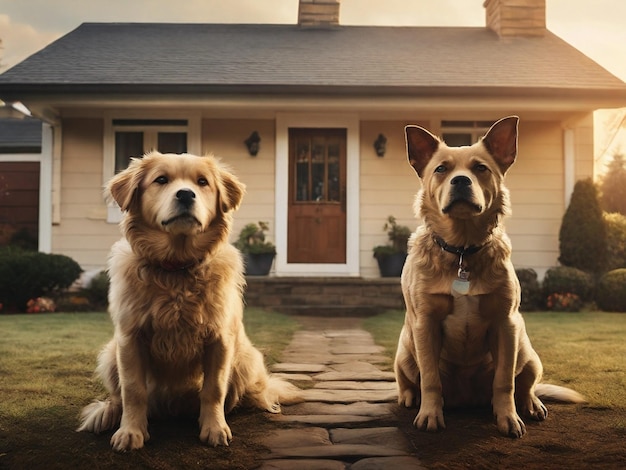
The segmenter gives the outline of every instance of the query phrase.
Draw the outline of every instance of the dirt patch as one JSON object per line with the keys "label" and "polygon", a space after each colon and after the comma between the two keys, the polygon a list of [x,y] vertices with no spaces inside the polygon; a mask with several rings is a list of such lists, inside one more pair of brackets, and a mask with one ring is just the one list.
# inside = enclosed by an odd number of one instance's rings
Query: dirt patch
{"label": "dirt patch", "polygon": [[[502,468],[543,469],[584,469],[589,468],[626,469],[626,410],[598,409],[588,407],[551,404],[549,418],[541,423],[527,422],[528,433],[521,439],[512,439],[500,436],[487,409],[446,412],[446,431],[434,434],[417,431],[412,425],[416,409],[395,408],[398,426],[406,433],[417,457],[429,469],[489,469]],[[195,418],[150,421],[151,438],[144,449],[121,454],[112,451],[109,444],[111,433],[97,435],[75,432],[76,419],[57,409],[48,409],[9,423],[0,420],[0,468],[22,468],[160,469],[198,468],[225,469],[252,469],[258,467],[269,450],[258,444],[261,437],[277,429],[293,426],[269,421],[267,413],[246,409],[237,410],[227,418],[235,437],[230,446],[214,448],[201,444],[198,439],[198,428]]]}
{"label": "dirt patch", "polygon": [[520,439],[503,438],[498,432],[488,409],[448,411],[445,415],[447,429],[439,433],[419,432],[411,426],[417,410],[396,409],[399,424],[410,439],[416,454],[427,468],[452,470],[459,469],[470,469],[521,468],[525,470],[534,469],[626,469],[626,447],[623,442],[626,435],[626,410],[600,409],[580,406],[548,404],[549,415],[546,421],[539,423],[526,420],[527,434]]}

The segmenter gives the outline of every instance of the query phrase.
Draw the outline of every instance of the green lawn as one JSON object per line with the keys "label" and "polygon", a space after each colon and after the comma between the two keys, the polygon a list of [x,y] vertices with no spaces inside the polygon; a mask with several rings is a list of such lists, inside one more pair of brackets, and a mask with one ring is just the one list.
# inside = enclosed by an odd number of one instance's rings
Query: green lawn
{"label": "green lawn", "polygon": [[[568,386],[577,390],[587,398],[590,406],[626,408],[626,313],[587,312],[575,313],[545,312],[524,313],[529,336],[544,365],[544,381]],[[404,311],[391,311],[384,314],[366,319],[363,326],[374,335],[376,343],[385,346],[388,355],[392,357],[395,352],[399,333],[404,320]]]}
{"label": "green lawn", "polygon": [[[92,376],[99,350],[111,338],[113,329],[107,313],[56,313],[52,314],[40,314],[0,315],[0,330],[2,334],[0,341],[0,417],[20,416],[34,408],[67,405],[79,407],[91,400],[102,391],[98,383],[94,383]],[[273,363],[290,340],[293,333],[298,327],[297,322],[287,316],[256,309],[247,309],[245,317],[246,330],[255,345],[262,350],[268,363]]]}

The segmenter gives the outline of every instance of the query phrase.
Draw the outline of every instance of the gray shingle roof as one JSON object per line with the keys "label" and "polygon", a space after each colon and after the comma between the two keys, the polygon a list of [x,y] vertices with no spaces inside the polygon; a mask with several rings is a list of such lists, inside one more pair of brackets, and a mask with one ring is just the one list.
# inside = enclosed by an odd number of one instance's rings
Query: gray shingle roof
{"label": "gray shingle roof", "polygon": [[374,90],[390,93],[418,93],[435,89],[443,92],[458,87],[482,89],[515,89],[519,88],[568,93],[588,92],[617,93],[624,97],[626,84],[549,31],[541,38],[501,38],[485,27],[394,27],[346,26],[325,29],[303,28],[296,25],[111,23],[86,23],[4,73],[0,77],[0,98],[8,98],[17,91],[88,91],[95,87],[104,91],[139,90],[224,90],[228,89],[285,91],[292,90],[358,91]]}

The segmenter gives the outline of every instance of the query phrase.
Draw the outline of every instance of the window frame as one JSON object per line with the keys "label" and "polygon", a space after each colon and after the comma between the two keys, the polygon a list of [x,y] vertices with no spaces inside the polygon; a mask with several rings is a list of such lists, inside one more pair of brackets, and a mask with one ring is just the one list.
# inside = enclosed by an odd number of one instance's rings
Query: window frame
{"label": "window frame", "polygon": [[[187,153],[201,154],[201,113],[133,113],[111,112],[104,117],[103,148],[103,164],[102,171],[104,187],[115,174],[115,132],[122,130],[132,132],[144,132],[144,153],[157,146],[159,132],[187,132]],[[107,201],[107,211],[106,222],[111,223],[119,223],[122,217],[122,212],[117,204],[113,201]],[[172,123],[180,121],[177,125],[167,125],[168,121]],[[128,121],[128,124],[120,124],[115,121]],[[136,121],[132,125],[129,121]],[[186,120],[186,125],[181,124]]]}
{"label": "window frame", "polygon": [[488,121],[441,121],[441,135],[445,143],[445,138],[446,134],[466,134],[470,136],[471,145],[477,142],[484,136],[491,126]]}

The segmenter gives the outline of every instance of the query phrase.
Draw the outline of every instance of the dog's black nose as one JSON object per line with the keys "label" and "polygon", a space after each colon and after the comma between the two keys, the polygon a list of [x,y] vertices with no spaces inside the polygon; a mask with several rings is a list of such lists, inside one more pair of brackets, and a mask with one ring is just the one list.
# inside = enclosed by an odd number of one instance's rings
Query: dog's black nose
{"label": "dog's black nose", "polygon": [[176,193],[176,197],[179,202],[186,207],[190,207],[193,203],[196,196],[194,192],[190,189],[181,189]]}
{"label": "dog's black nose", "polygon": [[460,175],[455,177],[451,180],[451,184],[457,186],[469,186],[473,183],[469,177]]}

